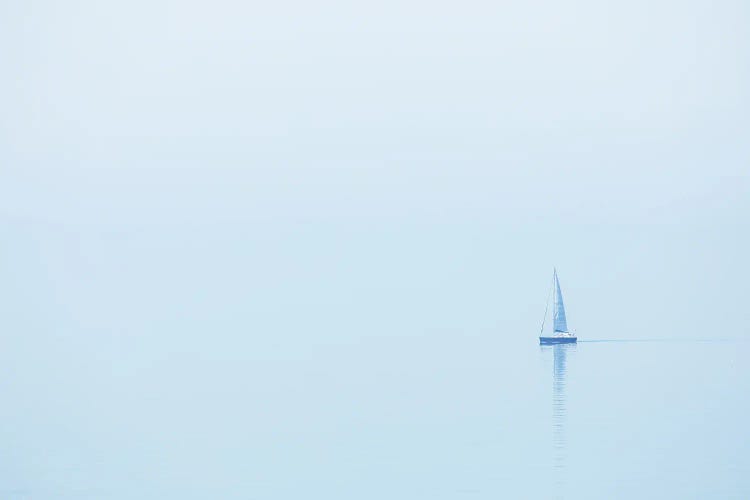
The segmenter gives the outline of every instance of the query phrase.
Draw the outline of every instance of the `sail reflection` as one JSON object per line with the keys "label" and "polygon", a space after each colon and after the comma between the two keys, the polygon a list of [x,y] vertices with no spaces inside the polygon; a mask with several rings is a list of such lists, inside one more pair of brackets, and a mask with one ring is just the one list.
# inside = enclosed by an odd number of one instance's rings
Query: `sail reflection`
{"label": "sail reflection", "polygon": [[567,462],[567,440],[566,436],[567,404],[566,382],[567,374],[567,361],[569,356],[576,352],[576,343],[562,344],[541,347],[543,352],[552,351],[553,358],[552,389],[552,432],[553,466],[558,475],[557,480],[561,486],[564,481]]}

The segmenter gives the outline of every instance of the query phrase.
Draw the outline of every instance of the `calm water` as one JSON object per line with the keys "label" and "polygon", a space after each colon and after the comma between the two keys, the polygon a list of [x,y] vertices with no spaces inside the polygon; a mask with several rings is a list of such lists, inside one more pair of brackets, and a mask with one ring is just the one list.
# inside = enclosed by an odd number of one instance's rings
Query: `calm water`
{"label": "calm water", "polygon": [[213,349],[147,352],[112,338],[94,345],[82,356],[81,345],[66,345],[65,337],[49,337],[47,347],[20,340],[4,349],[2,383],[2,499],[244,498],[273,499],[312,498],[338,499],[427,498],[748,498],[750,492],[748,402],[750,371],[744,360],[749,343],[738,341],[704,342],[697,341],[585,342],[570,346],[539,347],[533,337],[503,342],[497,332],[438,331],[421,337],[369,336],[352,343],[309,344],[293,353],[282,345],[257,346],[256,352],[234,352],[230,343]]}
{"label": "calm water", "polygon": [[551,366],[551,437],[553,463],[549,481],[545,481],[535,496],[555,496],[561,498],[745,498],[750,490],[747,473],[750,462],[744,455],[744,441],[748,434],[743,424],[742,409],[746,404],[748,373],[740,358],[740,352],[747,344],[742,342],[672,341],[621,341],[611,340],[542,348],[542,359]]}

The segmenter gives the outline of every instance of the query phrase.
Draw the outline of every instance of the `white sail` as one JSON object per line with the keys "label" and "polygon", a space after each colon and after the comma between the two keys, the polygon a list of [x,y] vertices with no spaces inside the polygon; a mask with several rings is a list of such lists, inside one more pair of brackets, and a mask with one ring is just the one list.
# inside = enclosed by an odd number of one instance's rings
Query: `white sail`
{"label": "white sail", "polygon": [[563,299],[557,274],[555,269],[554,274],[554,298],[553,321],[553,332],[560,332],[567,333],[568,331]]}

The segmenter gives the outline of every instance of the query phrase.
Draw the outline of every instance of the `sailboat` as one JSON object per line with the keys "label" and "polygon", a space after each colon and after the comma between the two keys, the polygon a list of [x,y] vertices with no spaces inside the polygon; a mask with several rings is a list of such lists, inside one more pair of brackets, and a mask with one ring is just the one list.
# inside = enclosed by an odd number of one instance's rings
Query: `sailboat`
{"label": "sailboat", "polygon": [[553,312],[552,331],[547,336],[544,332],[544,321],[547,315],[547,309],[545,309],[545,317],[543,320],[539,339],[541,344],[552,344],[573,343],[577,342],[577,338],[574,333],[570,333],[568,329],[564,304],[556,269],[553,272]]}

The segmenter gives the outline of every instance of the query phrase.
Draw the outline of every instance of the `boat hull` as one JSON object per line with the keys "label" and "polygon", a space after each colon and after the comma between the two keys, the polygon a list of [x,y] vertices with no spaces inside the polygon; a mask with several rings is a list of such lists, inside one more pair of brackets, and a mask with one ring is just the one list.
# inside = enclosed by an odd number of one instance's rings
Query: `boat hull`
{"label": "boat hull", "polygon": [[553,344],[558,344],[577,343],[577,337],[571,336],[561,336],[559,337],[539,337],[540,344],[544,345]]}

